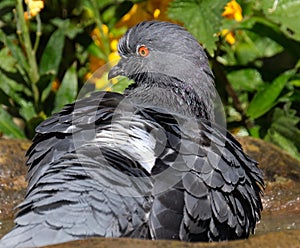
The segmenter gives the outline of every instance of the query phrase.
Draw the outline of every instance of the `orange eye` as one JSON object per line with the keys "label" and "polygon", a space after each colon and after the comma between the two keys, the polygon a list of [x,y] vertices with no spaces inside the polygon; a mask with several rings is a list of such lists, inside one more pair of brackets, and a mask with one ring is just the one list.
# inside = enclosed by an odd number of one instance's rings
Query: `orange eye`
{"label": "orange eye", "polygon": [[144,57],[148,56],[149,52],[149,49],[145,46],[143,45],[138,48],[138,52],[140,56]]}

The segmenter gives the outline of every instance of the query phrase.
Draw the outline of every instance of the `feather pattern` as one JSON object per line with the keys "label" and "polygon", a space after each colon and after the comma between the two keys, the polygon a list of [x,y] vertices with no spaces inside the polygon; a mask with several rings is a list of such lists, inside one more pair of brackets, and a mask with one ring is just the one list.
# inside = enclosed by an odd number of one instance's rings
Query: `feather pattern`
{"label": "feather pattern", "polygon": [[[257,167],[257,163],[244,153],[240,144],[224,129],[214,122],[213,111],[213,78],[203,49],[188,32],[174,24],[159,22],[143,22],[127,32],[118,45],[122,58],[118,65],[111,69],[109,76],[124,75],[135,80],[135,84],[131,85],[123,95],[111,92],[96,92],[87,97],[65,106],[62,110],[43,122],[37,127],[33,143],[27,153],[28,175],[27,173],[28,186],[24,201],[18,206],[19,210],[16,216],[14,229],[3,237],[0,242],[0,247],[37,247],[95,236],[104,237],[126,237],[152,239],[177,239],[185,241],[216,241],[246,238],[253,232],[262,210],[261,198],[264,186],[262,171]],[[141,62],[141,58],[137,57],[136,50],[139,44],[147,45],[151,54],[157,52],[156,56],[163,54],[165,61],[149,56]],[[180,65],[172,63],[173,58],[181,58],[185,63]],[[169,43],[170,38],[177,38],[176,42]],[[177,56],[165,56],[172,53]],[[162,62],[167,62],[164,68]]]}

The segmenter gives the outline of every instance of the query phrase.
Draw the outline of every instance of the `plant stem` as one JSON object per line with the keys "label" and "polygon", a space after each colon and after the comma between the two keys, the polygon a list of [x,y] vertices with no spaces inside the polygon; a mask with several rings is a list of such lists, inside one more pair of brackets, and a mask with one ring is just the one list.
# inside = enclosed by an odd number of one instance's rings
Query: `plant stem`
{"label": "plant stem", "polygon": [[[19,41],[23,44],[28,60],[29,65],[28,74],[32,84],[36,84],[39,79],[39,75],[38,68],[35,55],[35,51],[32,48],[32,46],[30,38],[29,30],[24,17],[24,12],[22,0],[17,0],[16,8],[18,19],[18,24],[20,28],[20,35],[22,36],[22,40]],[[37,96],[35,91],[34,93],[35,99],[36,102],[38,99],[38,94]]]}
{"label": "plant stem", "polygon": [[99,11],[97,2],[94,0],[90,0],[91,6],[92,4],[94,14],[95,22],[100,32],[100,38],[103,43],[103,45],[104,53],[106,57],[106,61],[108,61],[108,56],[110,52],[109,40],[107,36],[104,34],[102,25],[103,25],[101,18],[99,14]]}
{"label": "plant stem", "polygon": [[41,21],[40,16],[38,13],[36,16],[37,25],[36,38],[33,50],[35,55],[37,50],[39,44],[40,38],[42,34],[41,29]]}
{"label": "plant stem", "polygon": [[248,117],[238,97],[238,96],[233,88],[225,74],[221,64],[215,59],[213,61],[213,67],[215,75],[220,78],[220,79],[224,84],[225,85],[225,89],[233,101],[233,105],[236,110],[241,114],[242,120],[249,133],[250,131],[250,129],[253,128],[254,124]]}

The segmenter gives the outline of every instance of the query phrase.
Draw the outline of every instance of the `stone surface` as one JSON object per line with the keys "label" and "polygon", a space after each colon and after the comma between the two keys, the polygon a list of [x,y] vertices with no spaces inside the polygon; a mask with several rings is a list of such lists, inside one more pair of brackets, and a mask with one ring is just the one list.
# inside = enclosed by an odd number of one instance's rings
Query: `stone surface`
{"label": "stone surface", "polygon": [[[144,240],[95,238],[67,243],[48,247],[54,248],[93,247],[97,248],[108,247],[139,247],[143,248],[154,247],[215,247],[246,247],[278,247],[282,248],[293,247],[300,247],[300,162],[294,159],[279,148],[273,145],[257,139],[246,137],[239,140],[248,154],[258,161],[265,174],[266,186],[265,195],[263,201],[264,209],[261,223],[258,224],[256,235],[252,235],[248,240],[241,240],[228,242],[214,243],[188,243],[176,241],[154,241]],[[12,217],[14,213],[13,209],[23,198],[26,186],[25,177],[27,169],[25,165],[25,152],[30,145],[30,141],[10,140],[6,140],[0,139],[0,221],[0,237],[9,230],[13,226]]]}
{"label": "stone surface", "polygon": [[0,203],[0,219],[11,218],[13,217],[14,211],[15,206],[20,203],[23,199],[25,192],[27,184],[25,180],[25,176],[27,171],[27,167],[25,165],[25,154],[31,143],[31,142],[24,140],[0,139]]}
{"label": "stone surface", "polygon": [[300,162],[276,146],[272,144],[265,142],[262,140],[249,137],[245,137],[243,138],[239,138],[240,143],[242,144],[246,153],[258,161],[260,167],[264,171],[266,184],[265,195],[263,199],[264,210],[263,211],[264,214],[275,212],[278,212],[275,214],[280,214],[280,211],[284,211],[285,214],[288,213],[300,214]]}
{"label": "stone surface", "polygon": [[184,248],[182,247],[189,248],[254,248],[252,247],[260,248],[258,247],[267,248],[300,248],[300,230],[291,230],[289,231],[285,231],[261,235],[253,236],[247,240],[240,240],[227,242],[223,242],[217,243],[218,242],[208,243],[190,243],[178,241],[161,240],[161,241],[142,240],[134,239],[127,239],[123,238],[119,239],[100,238],[96,238],[85,240],[75,241],[58,245],[46,246],[48,248],[73,248],[82,247],[105,248],[115,247],[122,248]]}

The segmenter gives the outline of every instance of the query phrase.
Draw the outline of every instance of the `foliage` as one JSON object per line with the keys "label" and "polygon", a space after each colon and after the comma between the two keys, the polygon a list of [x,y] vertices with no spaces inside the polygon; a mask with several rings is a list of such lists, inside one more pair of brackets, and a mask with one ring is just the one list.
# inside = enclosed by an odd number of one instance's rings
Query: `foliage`
{"label": "foliage", "polygon": [[163,1],[155,0],[141,1],[109,0],[45,1],[43,9],[29,20],[22,9],[27,6],[20,0],[3,0],[0,4],[0,103],[3,107],[0,111],[0,132],[12,137],[32,137],[36,125],[67,103],[73,101],[88,78],[91,89],[96,88],[121,91],[130,83],[125,79],[109,87],[106,73],[96,73],[98,68],[108,62],[114,61],[117,57],[115,53],[117,40],[129,27],[143,20],[155,19],[172,21],[184,25],[206,48],[216,79],[216,86],[224,104],[229,129],[233,132],[261,138],[280,146],[296,158],[300,160],[300,111],[299,107],[300,97],[300,2],[296,0],[264,0],[260,1],[242,0],[173,0]]}
{"label": "foliage", "polygon": [[[226,6],[238,3],[243,11],[243,17],[238,19],[233,16],[228,18],[223,14],[223,20],[220,13],[220,5],[224,7],[224,3],[216,5],[217,1],[202,0],[196,1],[185,0],[181,1],[173,0],[169,10],[170,17],[178,21],[182,21],[187,29],[196,35],[199,40],[204,43],[210,57],[216,80],[218,91],[222,98],[226,111],[228,126],[233,132],[243,133],[267,140],[283,148],[300,161],[300,136],[299,127],[300,119],[299,115],[300,89],[299,79],[300,39],[300,3],[296,0],[272,1],[267,0],[259,1],[242,0],[237,2],[233,0]],[[201,17],[191,19],[197,11]],[[209,17],[213,13],[219,13],[217,17]],[[237,13],[239,9],[232,9],[232,14]]]}
{"label": "foliage", "polygon": [[203,43],[204,46],[210,54],[213,54],[216,47],[216,42],[219,38],[215,35],[219,30],[222,19],[223,19],[221,15],[224,7],[228,0],[217,1],[197,0],[199,1],[178,0],[174,0],[171,4],[169,10],[169,16],[173,19],[177,20],[183,23],[196,38]]}
{"label": "foliage", "polygon": [[[39,4],[40,8],[36,10],[31,8],[32,1],[27,1],[28,6],[21,0],[5,0],[0,2],[0,61],[0,96],[1,112],[0,131],[9,137],[29,138],[33,136],[36,125],[56,111],[60,110],[62,106],[75,100],[79,90],[92,73],[90,60],[101,60],[103,65],[113,57],[113,52],[110,46],[110,35],[114,33],[121,36],[127,29],[115,27],[116,22],[130,9],[135,1],[98,1],[94,0],[72,1],[64,0],[60,1],[48,0],[44,6],[43,1],[35,1],[32,5]],[[91,90],[96,87],[98,78],[92,78],[91,83]],[[96,38],[91,37],[94,29],[98,31]],[[106,88],[107,81],[98,87]]]}

